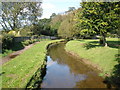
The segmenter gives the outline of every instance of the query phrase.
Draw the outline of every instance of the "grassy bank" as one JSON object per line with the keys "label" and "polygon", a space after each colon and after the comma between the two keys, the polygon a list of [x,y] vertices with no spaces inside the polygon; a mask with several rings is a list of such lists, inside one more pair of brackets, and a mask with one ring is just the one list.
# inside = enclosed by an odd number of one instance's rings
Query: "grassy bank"
{"label": "grassy bank", "polygon": [[38,68],[42,67],[42,66],[45,62],[46,50],[46,46],[50,43],[55,42],[60,40],[54,40],[52,41],[42,41],[39,43],[35,45],[31,48],[27,50],[20,55],[6,63],[2,66],[2,73],[1,71],[2,75],[0,77],[2,76],[2,87],[5,88],[16,88],[14,87],[21,88],[25,88],[26,84],[28,83],[31,78],[35,73],[38,69]]}
{"label": "grassy bank", "polygon": [[117,53],[118,55],[118,46],[120,43],[117,38],[109,38],[107,39],[109,46],[110,47],[103,47],[99,45],[99,40],[75,40],[69,41],[66,45],[66,50],[72,52],[76,54],[82,58],[91,62],[95,65],[96,65],[103,70],[103,73],[100,75],[104,75],[106,73],[110,74],[110,73],[114,67],[117,63],[116,58]]}

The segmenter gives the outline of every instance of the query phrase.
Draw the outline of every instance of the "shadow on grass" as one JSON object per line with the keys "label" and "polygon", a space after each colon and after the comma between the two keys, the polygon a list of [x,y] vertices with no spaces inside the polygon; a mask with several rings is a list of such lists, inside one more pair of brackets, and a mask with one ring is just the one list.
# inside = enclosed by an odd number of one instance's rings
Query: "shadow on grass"
{"label": "shadow on grass", "polygon": [[104,47],[98,44],[100,43],[97,41],[92,41],[90,42],[85,43],[83,47],[87,49],[87,50],[93,48],[100,47]]}
{"label": "shadow on grass", "polygon": [[[84,46],[84,48],[89,49],[97,47],[104,47],[98,43],[100,42],[98,41],[93,41],[86,43]],[[118,48],[116,49],[120,48],[120,41],[107,41],[108,45],[108,47],[114,48]]]}
{"label": "shadow on grass", "polygon": [[108,46],[112,48],[119,48],[120,46],[120,41],[106,41],[108,42]]}
{"label": "shadow on grass", "polygon": [[119,64],[115,65],[112,73],[110,77],[106,76],[105,81],[104,79],[104,83],[108,84],[107,85],[107,88],[112,88],[112,86],[119,90],[120,90],[120,54],[116,54],[115,57],[116,55],[116,60],[118,63]]}

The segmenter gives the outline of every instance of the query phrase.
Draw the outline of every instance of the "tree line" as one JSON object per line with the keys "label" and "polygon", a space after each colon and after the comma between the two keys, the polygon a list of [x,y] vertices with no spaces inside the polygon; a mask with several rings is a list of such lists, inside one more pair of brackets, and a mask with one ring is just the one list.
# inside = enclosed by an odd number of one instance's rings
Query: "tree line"
{"label": "tree line", "polygon": [[120,14],[120,2],[84,2],[80,3],[81,8],[75,9],[75,7],[69,7],[69,9],[63,13],[61,14],[57,14],[53,13],[48,19],[44,18],[45,19],[40,19],[40,18],[42,14],[42,8],[41,6],[42,2],[25,2],[27,3],[19,2],[2,2],[2,6],[1,21],[0,23],[4,30],[4,31],[9,32],[12,30],[16,31],[17,34],[15,35],[25,36],[40,35],[57,36],[63,38],[73,39],[74,38],[90,38],[96,35],[100,36],[100,43],[104,45],[105,46],[107,46],[106,39],[107,36],[110,35],[120,36],[119,34],[120,24],[119,26],[120,20],[119,16]]}
{"label": "tree line", "polygon": [[120,33],[120,27],[119,22],[120,24],[120,17],[119,19],[120,13],[120,2],[83,2],[80,4],[81,6],[80,8],[75,10],[76,9],[69,10],[63,15],[57,15],[52,18],[51,25],[54,29],[57,29],[58,36],[65,38],[90,38],[94,36],[98,35],[100,39],[100,44],[104,45],[102,46],[107,46],[106,39],[107,35],[108,36],[116,35],[114,36],[118,37],[120,36],[119,31]]}

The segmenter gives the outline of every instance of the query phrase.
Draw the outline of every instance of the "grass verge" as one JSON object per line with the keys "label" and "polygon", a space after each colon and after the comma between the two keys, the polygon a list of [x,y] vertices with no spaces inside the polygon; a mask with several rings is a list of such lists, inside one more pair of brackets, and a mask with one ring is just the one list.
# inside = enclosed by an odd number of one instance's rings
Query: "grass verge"
{"label": "grass verge", "polygon": [[41,65],[43,65],[45,61],[46,51],[46,46],[50,43],[56,42],[61,40],[54,40],[52,41],[42,41],[39,43],[35,45],[31,48],[27,50],[20,55],[15,58],[12,60],[11,60],[3,65],[2,68],[1,76],[0,77],[2,77],[2,88],[25,88],[27,83],[28,83],[31,78],[35,73],[38,69],[39,68],[43,66]]}
{"label": "grass verge", "polygon": [[86,60],[88,60],[94,64],[95,65],[96,65],[103,70],[103,73],[99,75],[105,75],[105,74],[109,75],[112,71],[114,67],[118,62],[116,60],[116,56],[118,53],[118,48],[120,44],[120,40],[119,42],[117,38],[107,38],[107,39],[109,46],[110,47],[103,47],[99,45],[99,40],[75,40],[69,41],[66,45],[66,50],[69,52],[75,53],[76,54],[82,58]]}

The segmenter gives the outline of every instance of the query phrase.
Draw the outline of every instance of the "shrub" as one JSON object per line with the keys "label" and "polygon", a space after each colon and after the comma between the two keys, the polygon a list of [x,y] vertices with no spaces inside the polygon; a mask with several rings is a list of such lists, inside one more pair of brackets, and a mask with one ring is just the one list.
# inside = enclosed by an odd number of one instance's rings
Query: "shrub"
{"label": "shrub", "polygon": [[33,44],[33,43],[41,41],[38,39],[30,39],[32,40],[27,40],[22,42],[22,43],[24,46],[28,46],[29,44]]}
{"label": "shrub", "polygon": [[27,41],[23,41],[22,43],[24,46],[28,46],[30,44],[30,40],[25,40]]}
{"label": "shrub", "polygon": [[9,49],[13,46],[14,42],[13,43],[14,36],[13,35],[5,34],[4,35],[2,38],[2,49]]}
{"label": "shrub", "polygon": [[3,50],[4,54],[3,52],[2,57],[4,57],[13,52],[12,50],[5,49]]}

